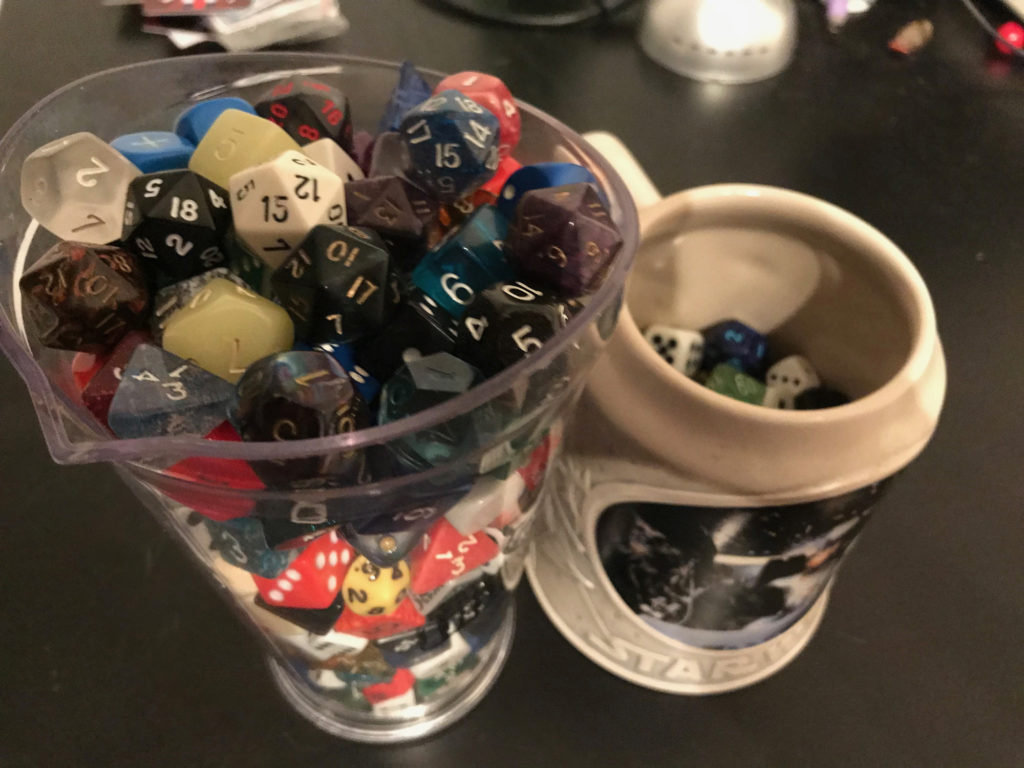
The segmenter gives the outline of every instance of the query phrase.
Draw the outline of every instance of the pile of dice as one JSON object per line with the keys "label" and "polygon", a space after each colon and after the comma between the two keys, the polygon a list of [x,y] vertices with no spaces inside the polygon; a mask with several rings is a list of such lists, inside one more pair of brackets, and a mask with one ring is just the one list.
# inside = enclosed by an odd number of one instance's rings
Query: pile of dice
{"label": "pile of dice", "polygon": [[824,385],[809,361],[801,355],[788,355],[769,365],[769,345],[766,337],[747,325],[735,319],[728,319],[714,324],[700,331],[663,325],[652,325],[645,331],[644,338],[666,362],[687,376],[698,380],[714,392],[746,403],[781,409],[809,410],[840,406],[851,401],[844,393]]}
{"label": "pile of dice", "polygon": [[[554,162],[522,166],[512,157],[522,131],[519,110],[501,80],[473,71],[447,77],[433,89],[406,63],[375,135],[354,129],[349,99],[329,84],[298,76],[277,84],[253,105],[235,96],[199,102],[181,114],[173,130],[127,134],[108,143],[86,132],[52,141],[27,157],[22,172],[22,204],[41,226],[61,239],[25,272],[19,284],[34,343],[67,352],[78,394],[101,428],[122,439],[197,434],[211,440],[286,441],[343,434],[399,420],[456,396],[530,355],[561,330],[602,282],[621,243],[596,178],[583,166]],[[507,583],[500,568],[518,517],[534,502],[551,447],[552,435],[534,435],[518,448],[521,461],[443,492],[418,508],[364,510],[360,518],[326,513],[320,505],[217,495],[200,487],[209,481],[242,490],[340,488],[437,467],[479,447],[531,407],[524,399],[487,408],[376,450],[327,452],[295,460],[247,462],[193,456],[163,471],[196,484],[166,493],[188,508],[193,531],[205,531],[224,580],[281,625],[273,631],[296,645],[309,675],[348,706],[385,713],[438,692],[450,677],[468,670],[503,616]],[[558,365],[545,375],[565,375]]]}

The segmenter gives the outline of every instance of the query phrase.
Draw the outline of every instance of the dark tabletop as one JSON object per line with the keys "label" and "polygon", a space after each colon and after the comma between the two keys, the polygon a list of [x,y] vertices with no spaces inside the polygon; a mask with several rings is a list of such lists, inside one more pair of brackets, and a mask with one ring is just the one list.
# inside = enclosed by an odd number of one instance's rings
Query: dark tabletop
{"label": "dark tabletop", "polygon": [[[5,361],[0,364],[0,766],[489,766],[1024,766],[1024,620],[1022,457],[1024,168],[1024,66],[992,61],[984,34],[956,1],[885,0],[834,38],[826,33],[817,0],[801,0],[798,57],[781,77],[753,86],[709,88],[672,75],[646,59],[633,41],[632,12],[613,23],[540,32],[485,25],[413,0],[345,0],[341,6],[353,25],[345,37],[308,48],[399,59],[446,71],[481,69],[501,76],[515,93],[580,130],[609,129],[624,139],[663,192],[724,180],[757,182],[794,188],[842,205],[888,234],[914,260],[932,291],[949,365],[949,388],[942,421],[931,445],[898,481],[843,570],[822,627],[802,656],[776,676],[747,690],[709,698],[674,697],[633,687],[590,664],[550,626],[524,582],[519,592],[520,625],[511,658],[497,686],[473,713],[446,733],[413,745],[380,749],[349,744],[324,735],[289,709],[268,679],[259,647],[185,556],[105,466],[56,467],[45,452],[24,386]],[[5,129],[34,102],[71,79],[115,65],[174,55],[165,39],[139,34],[135,14],[91,0],[6,0],[0,12],[0,128]],[[930,16],[937,27],[933,43],[911,61],[888,56],[884,44],[900,25],[918,16]],[[998,4],[982,6],[999,19]]]}

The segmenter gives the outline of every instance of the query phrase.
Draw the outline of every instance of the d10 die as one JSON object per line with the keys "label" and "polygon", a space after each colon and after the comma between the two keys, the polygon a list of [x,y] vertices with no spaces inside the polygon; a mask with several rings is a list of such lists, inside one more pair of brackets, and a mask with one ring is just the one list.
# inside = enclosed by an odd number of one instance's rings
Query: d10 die
{"label": "d10 die", "polygon": [[568,322],[568,314],[564,303],[524,282],[520,281],[515,283],[501,283],[480,292],[468,308],[460,324],[456,351],[464,359],[477,366],[488,376],[495,375],[540,348]]}
{"label": "d10 die", "polygon": [[175,313],[189,304],[197,294],[203,290],[212,280],[220,278],[228,280],[245,289],[250,287],[243,279],[225,267],[220,267],[199,274],[193,277],[171,284],[157,291],[153,298],[153,309],[150,319],[150,328],[154,338],[160,344],[168,320]]}
{"label": "d10 die", "polygon": [[215,122],[225,111],[231,109],[252,115],[256,114],[252,106],[243,99],[235,97],[224,97],[200,102],[185,110],[178,118],[174,127],[175,133],[194,146],[198,145]]}
{"label": "d10 die", "polygon": [[704,347],[704,337],[697,331],[662,325],[653,325],[645,332],[644,337],[655,350],[667,363],[691,378],[700,370]]}
{"label": "d10 die", "polygon": [[210,548],[218,552],[225,561],[262,578],[271,579],[278,576],[291,565],[297,554],[296,550],[282,551],[271,549],[267,544],[260,521],[253,518],[241,518],[233,520],[218,522],[208,519],[203,521],[211,537]]}
{"label": "d10 die", "polygon": [[474,211],[461,227],[423,258],[412,273],[413,282],[453,317],[459,319],[473,300],[477,292],[498,282],[512,280],[516,276],[504,253],[504,241],[507,235],[507,223],[494,206],[484,205]]}
{"label": "d10 die", "polygon": [[391,93],[378,126],[378,133],[397,131],[404,116],[407,112],[429,98],[432,93],[430,86],[419,73],[411,62],[405,60],[400,67],[398,82]]}
{"label": "d10 die", "polygon": [[792,410],[796,407],[795,398],[805,391],[819,387],[822,383],[810,362],[802,356],[793,355],[780,360],[768,369],[766,376],[767,394],[764,402],[766,406]]}
{"label": "d10 die", "polygon": [[253,577],[262,599],[270,605],[295,608],[322,609],[329,607],[335,600],[351,569],[359,566],[359,559],[355,558],[351,547],[332,530],[310,543],[283,572],[273,578]]}
{"label": "d10 die", "polygon": [[196,293],[186,306],[171,315],[167,320],[163,335],[163,345],[169,352],[194,361],[201,367],[230,382],[236,382],[253,362],[270,355],[290,349],[293,343],[294,331],[290,317],[280,306],[226,279],[216,277]]}
{"label": "d10 die", "polygon": [[336,631],[374,640],[408,632],[425,624],[425,617],[418,612],[411,600],[407,598],[400,602],[394,610],[386,614],[361,614],[346,607],[334,627]]}
{"label": "d10 die", "polygon": [[442,200],[451,201],[467,194],[492,176],[498,165],[498,143],[499,123],[495,116],[471,99],[454,90],[447,90],[435,95],[406,114],[401,123],[400,130],[409,153],[411,164],[408,175]]}
{"label": "d10 die", "polygon": [[108,424],[117,437],[126,438],[189,434],[205,435],[225,420],[228,405],[234,393],[230,384],[183,359],[155,346],[139,344],[122,373],[121,382],[111,403],[108,415]]}
{"label": "d10 die", "polygon": [[342,92],[324,83],[304,78],[287,80],[279,83],[255,105],[257,114],[278,125],[297,142],[305,144],[325,138],[335,141],[346,151],[352,151],[353,133],[349,100]]}
{"label": "d10 die", "polygon": [[505,84],[498,77],[478,72],[466,71],[447,76],[435,87],[435,94],[450,89],[457,90],[491,112],[499,120],[499,155],[502,159],[510,156],[512,151],[517,145],[521,136],[521,118],[511,93]]}
{"label": "d10 die", "polygon": [[111,146],[131,162],[143,173],[149,174],[161,171],[186,168],[196,146],[174,133],[162,131],[150,131],[123,135],[111,141]]}
{"label": "d10 die", "polygon": [[702,364],[703,369],[710,370],[721,363],[726,363],[750,375],[759,375],[763,368],[767,347],[766,339],[759,332],[736,320],[725,320],[702,330],[705,342],[704,356]]}
{"label": "d10 die", "polygon": [[500,554],[498,547],[492,539],[483,533],[462,534],[445,519],[440,519],[410,554],[410,566],[413,575],[410,584],[413,591],[418,594],[423,594],[439,587],[451,580],[463,576]]}
{"label": "d10 die", "polygon": [[312,344],[350,342],[378,331],[384,322],[388,299],[389,256],[379,237],[372,231],[337,225],[315,227],[291,256],[274,271],[270,280],[275,292],[295,324],[299,336]]}
{"label": "d10 die", "polygon": [[100,369],[96,372],[82,391],[82,402],[105,427],[111,403],[121,382],[123,371],[139,344],[152,342],[150,336],[146,331],[130,331],[124,336],[113,350]]}
{"label": "d10 die", "polygon": [[623,241],[591,184],[573,184],[563,186],[533,190],[523,196],[518,206],[515,227],[509,232],[509,246],[512,260],[525,277],[551,287],[562,296],[574,297],[597,290],[612,259]]}
{"label": "d10 die", "polygon": [[289,150],[298,150],[298,144],[279,127],[255,115],[236,109],[225,109],[216,119],[203,136],[189,162],[189,169],[223,188],[228,188],[233,175],[248,168],[267,162]]}
{"label": "d10 die", "polygon": [[45,228],[62,239],[101,244],[109,243],[121,237],[121,227],[128,184],[141,172],[120,153],[91,133],[81,132],[50,142],[29,155],[22,166],[20,191],[23,208]]}
{"label": "d10 die", "polygon": [[296,151],[283,153],[272,161],[243,170],[230,178],[230,186],[235,233],[272,268],[278,267],[299,245],[313,227],[320,223],[344,224],[346,220],[344,186],[340,177]]}
{"label": "d10 die", "polygon": [[761,382],[729,364],[721,363],[711,371],[705,384],[708,389],[731,398],[755,405],[763,404],[766,392],[766,388]]}
{"label": "d10 die", "polygon": [[146,263],[152,263],[158,271],[178,280],[186,278],[223,264],[227,259],[221,248],[221,242],[231,221],[227,192],[191,171],[177,170],[139,176],[130,184],[125,205],[123,239]]}
{"label": "d10 die", "polygon": [[346,183],[364,179],[365,175],[357,162],[334,141],[329,138],[324,138],[305,145],[301,150],[303,154],[318,164],[334,173]]}
{"label": "d10 die", "polygon": [[346,610],[365,616],[385,615],[393,612],[406,597],[410,579],[409,567],[404,561],[382,568],[361,556],[355,559],[345,577],[342,587]]}
{"label": "d10 die", "polygon": [[599,193],[600,199],[607,205],[606,199],[600,195],[600,186],[595,176],[586,168],[575,163],[557,162],[544,162],[520,167],[512,172],[497,194],[498,200],[496,204],[502,214],[510,221],[515,221],[519,203],[526,193],[533,190],[582,183],[592,184]]}
{"label": "d10 die", "polygon": [[19,283],[25,310],[43,346],[101,354],[110,351],[128,331],[143,325],[150,298],[140,263],[132,254],[118,248],[78,242],[62,242],[54,246],[23,275]]}

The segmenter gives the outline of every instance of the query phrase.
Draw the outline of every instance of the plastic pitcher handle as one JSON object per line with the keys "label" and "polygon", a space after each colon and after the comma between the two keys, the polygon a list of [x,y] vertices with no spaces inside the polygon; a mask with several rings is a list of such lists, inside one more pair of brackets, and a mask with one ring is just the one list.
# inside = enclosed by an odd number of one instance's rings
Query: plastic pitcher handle
{"label": "plastic pitcher handle", "polygon": [[611,165],[620,176],[631,194],[638,209],[642,209],[655,204],[661,200],[662,196],[634,156],[619,138],[613,134],[605,131],[593,131],[583,134],[583,138],[595,148]]}

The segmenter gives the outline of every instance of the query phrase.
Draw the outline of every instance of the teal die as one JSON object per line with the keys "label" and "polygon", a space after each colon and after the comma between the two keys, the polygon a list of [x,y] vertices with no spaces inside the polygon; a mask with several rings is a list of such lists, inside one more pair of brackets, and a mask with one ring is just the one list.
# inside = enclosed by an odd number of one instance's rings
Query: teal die
{"label": "teal die", "polygon": [[225,561],[249,572],[265,578],[272,578],[277,576],[288,566],[298,553],[298,549],[282,550],[274,550],[268,545],[261,522],[253,518],[239,518],[220,522],[207,519],[202,520],[211,537],[210,549],[218,552]]}

